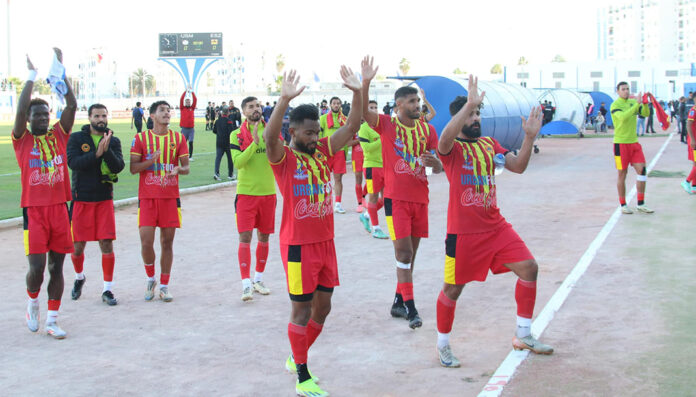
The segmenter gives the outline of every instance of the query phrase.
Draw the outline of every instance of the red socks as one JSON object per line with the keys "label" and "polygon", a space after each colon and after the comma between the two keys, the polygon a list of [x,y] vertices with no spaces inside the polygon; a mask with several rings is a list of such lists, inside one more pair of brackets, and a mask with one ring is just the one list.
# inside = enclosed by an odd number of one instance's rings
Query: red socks
{"label": "red socks", "polygon": [[320,324],[311,319],[310,319],[306,328],[307,346],[307,350],[311,347],[318,336],[321,332],[323,328],[323,324]]}
{"label": "red socks", "polygon": [[307,334],[307,327],[298,325],[291,322],[288,325],[288,335],[294,360],[296,364],[306,364],[307,362],[308,341]]}
{"label": "red socks", "polygon": [[356,197],[358,205],[361,205],[362,203],[363,196],[362,191],[363,190],[361,186],[357,185],[356,184],[355,189]]}
{"label": "red socks", "polygon": [[29,298],[33,299],[37,299],[39,295],[40,291],[40,289],[35,292],[30,292],[27,288],[27,293],[29,297]]}
{"label": "red socks", "polygon": [[378,204],[368,203],[367,206],[368,212],[372,226],[376,226],[379,224],[378,211]]}
{"label": "red socks", "polygon": [[160,284],[163,285],[168,285],[169,283],[170,278],[170,274],[167,274],[161,273],[160,278]]}
{"label": "red socks", "polygon": [[[265,269],[267,259],[269,250],[269,246],[268,242],[260,242],[260,240],[257,244],[256,253],[256,264],[255,271],[259,273],[263,273]],[[247,269],[247,275],[249,272]]]}
{"label": "red socks", "polygon": [[61,300],[53,300],[49,299],[48,302],[48,310],[51,311],[59,311]]}
{"label": "red socks", "polygon": [[102,254],[103,281],[108,282],[113,282],[113,277],[115,257],[113,252],[109,254]]}
{"label": "red socks", "polygon": [[638,205],[640,205],[644,204],[644,201],[645,193],[637,193],[637,201]]}
{"label": "red socks", "polygon": [[149,265],[145,264],[144,266],[146,271],[147,276],[151,278],[154,278],[155,275],[155,271],[154,264]]}
{"label": "red socks", "polygon": [[251,259],[250,244],[248,243],[239,243],[238,256],[239,263],[241,275],[241,279],[250,279],[250,263]]}
{"label": "red socks", "polygon": [[536,281],[525,281],[518,278],[515,291],[515,299],[517,303],[517,316],[532,319],[535,304],[536,294]]}
{"label": "red socks", "polygon": [[413,289],[413,283],[398,283],[397,287],[397,291],[400,291],[403,297],[404,302],[415,299],[414,298]]}
{"label": "red socks", "polygon": [[619,197],[620,204],[621,206],[625,206],[626,205],[626,201],[625,197]]}
{"label": "red socks", "polygon": [[443,334],[447,334],[451,332],[452,326],[454,319],[456,306],[456,302],[445,295],[444,291],[441,291],[438,298],[437,303],[437,326],[438,332]]}
{"label": "red socks", "polygon": [[76,273],[83,273],[84,254],[77,256],[73,254],[71,254],[71,258],[73,263],[74,269]]}
{"label": "red socks", "polygon": [[378,206],[377,208],[378,210],[382,208],[384,206],[384,202],[383,198],[379,198],[378,201],[377,206]]}
{"label": "red socks", "polygon": [[336,195],[335,200],[337,203],[341,203],[341,196],[337,196]]}

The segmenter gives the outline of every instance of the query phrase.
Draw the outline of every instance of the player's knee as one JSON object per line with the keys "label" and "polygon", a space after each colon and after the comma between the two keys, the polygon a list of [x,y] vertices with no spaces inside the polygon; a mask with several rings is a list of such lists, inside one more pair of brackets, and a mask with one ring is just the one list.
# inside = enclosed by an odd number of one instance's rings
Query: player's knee
{"label": "player's knee", "polygon": [[79,256],[83,255],[86,244],[85,242],[75,242],[74,245],[74,250],[73,255],[78,256]]}
{"label": "player's knee", "polygon": [[252,231],[246,231],[240,233],[240,243],[251,243],[252,235]]}
{"label": "player's knee", "polygon": [[[406,268],[409,268],[413,258],[413,250],[409,249],[398,249],[396,250],[395,251],[395,257],[397,262],[404,263],[410,265]],[[402,267],[397,265],[397,266],[401,268]]]}
{"label": "player's knee", "polygon": [[291,322],[295,324],[302,325],[306,325],[309,321],[311,314],[311,305],[308,301],[307,304],[299,305],[295,301],[293,303],[291,314]]}
{"label": "player's knee", "polygon": [[459,297],[465,285],[463,284],[458,285],[450,284],[445,283],[443,287],[443,291],[446,296],[450,299],[456,301]]}
{"label": "player's knee", "polygon": [[109,254],[113,252],[113,244],[112,240],[100,240],[99,243],[100,249],[103,254]]}
{"label": "player's knee", "polygon": [[521,266],[521,272],[524,277],[520,277],[527,281],[536,281],[538,273],[538,263],[534,260],[529,260],[524,262]]}

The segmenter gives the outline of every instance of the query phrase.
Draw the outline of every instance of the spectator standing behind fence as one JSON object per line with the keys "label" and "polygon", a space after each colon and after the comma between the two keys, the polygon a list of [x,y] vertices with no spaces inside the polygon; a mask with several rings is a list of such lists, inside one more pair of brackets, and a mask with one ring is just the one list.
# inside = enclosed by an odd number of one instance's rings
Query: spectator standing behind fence
{"label": "spectator standing behind fence", "polygon": [[[189,161],[193,161],[193,146],[195,131],[195,118],[194,113],[197,103],[197,99],[195,94],[190,87],[181,95],[180,102],[180,122],[181,132],[187,140],[188,143]],[[186,98],[187,94],[190,94],[193,100]]]}
{"label": "spectator standing behind fence", "polygon": [[232,131],[236,129],[233,122],[229,118],[229,107],[224,104],[221,108],[221,115],[215,122],[213,129],[213,131],[216,135],[216,153],[214,173],[214,179],[220,182],[220,163],[223,155],[227,156],[228,172],[228,180],[234,180],[234,168],[231,155],[230,144],[230,136]]}

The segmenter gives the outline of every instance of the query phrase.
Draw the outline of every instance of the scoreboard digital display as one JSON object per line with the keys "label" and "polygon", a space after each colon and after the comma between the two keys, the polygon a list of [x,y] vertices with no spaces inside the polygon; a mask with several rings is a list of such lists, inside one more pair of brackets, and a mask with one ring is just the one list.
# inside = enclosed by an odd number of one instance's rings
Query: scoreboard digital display
{"label": "scoreboard digital display", "polygon": [[223,56],[222,49],[222,32],[214,33],[159,33],[159,57],[212,57]]}

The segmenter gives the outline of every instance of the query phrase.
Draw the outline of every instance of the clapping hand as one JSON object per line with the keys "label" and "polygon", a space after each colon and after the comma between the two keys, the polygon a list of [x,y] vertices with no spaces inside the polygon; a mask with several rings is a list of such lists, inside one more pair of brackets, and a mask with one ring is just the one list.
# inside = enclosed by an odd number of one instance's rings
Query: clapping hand
{"label": "clapping hand", "polygon": [[286,99],[289,101],[298,96],[303,92],[306,86],[299,86],[300,77],[297,75],[295,70],[290,70],[289,74],[287,72],[283,74],[283,82],[281,88],[281,97]]}
{"label": "clapping hand", "polygon": [[361,85],[360,81],[353,71],[349,68],[342,64],[340,72],[341,77],[344,83],[343,85],[347,88],[354,92],[361,90]]}

